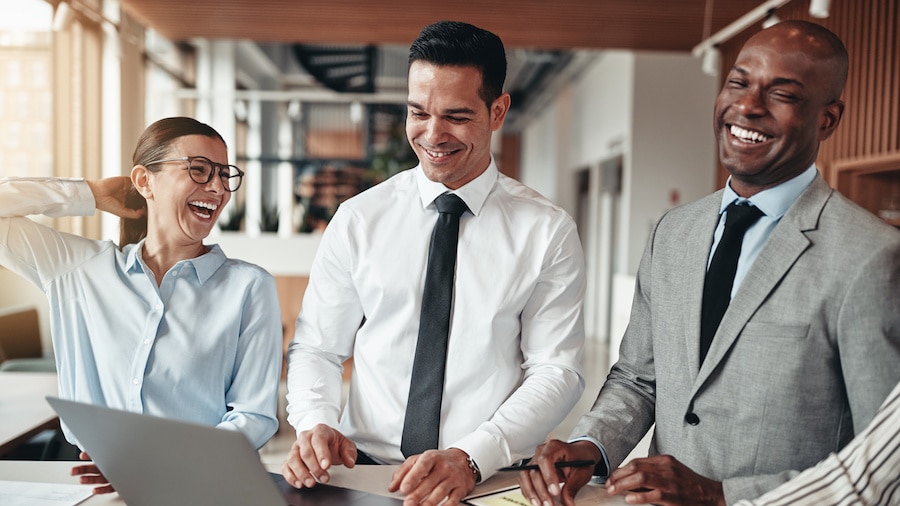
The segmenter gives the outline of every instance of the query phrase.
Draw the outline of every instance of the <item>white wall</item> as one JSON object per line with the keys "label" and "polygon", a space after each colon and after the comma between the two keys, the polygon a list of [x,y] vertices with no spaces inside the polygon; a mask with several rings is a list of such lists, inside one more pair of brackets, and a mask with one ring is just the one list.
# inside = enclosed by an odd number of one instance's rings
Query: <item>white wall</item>
{"label": "white wall", "polygon": [[[634,78],[635,98],[631,113],[633,124],[628,183],[628,223],[627,251],[619,257],[625,262],[616,272],[635,274],[651,228],[664,212],[673,206],[700,198],[714,190],[716,149],[712,126],[713,104],[717,91],[717,79],[703,74],[700,68],[700,60],[687,54],[655,53],[637,53]],[[669,200],[674,192],[679,196],[676,202]]]}
{"label": "white wall", "polygon": [[554,103],[539,114],[531,126],[522,132],[522,150],[520,162],[520,180],[549,199],[558,202],[557,196],[556,155],[560,141],[557,137],[556,110]]}
{"label": "white wall", "polygon": [[274,276],[308,276],[311,269],[313,259],[321,237],[319,234],[298,234],[285,238],[273,233],[265,233],[252,237],[240,233],[228,232],[220,232],[209,237],[205,242],[209,244],[218,243],[228,257],[247,261],[258,265],[266,269]]}
{"label": "white wall", "polygon": [[632,95],[633,54],[625,51],[607,51],[602,53],[577,81],[562,89],[554,100],[534,117],[523,130],[520,175],[523,182],[562,206],[574,215],[574,172],[589,164],[617,155],[622,151],[618,148],[631,127],[630,110]]}
{"label": "white wall", "polygon": [[650,227],[671,204],[672,191],[678,192],[680,203],[695,199],[713,190],[715,181],[715,145],[712,133],[712,106],[716,93],[717,79],[701,73],[699,60],[685,53],[637,53],[625,51],[605,51],[577,80],[567,87],[523,129],[522,181],[568,209],[575,209],[574,196],[570,189],[574,184],[574,171],[621,154],[625,157],[623,180],[623,208],[620,214],[623,245],[619,256],[624,261],[617,270],[630,274],[635,273]]}
{"label": "white wall", "polygon": [[[631,288],[624,290],[618,279],[633,279],[652,225],[671,206],[701,197],[715,188],[715,144],[711,126],[712,108],[718,79],[702,74],[698,60],[688,54],[672,53],[640,53],[610,50],[602,52],[583,73],[561,90],[553,100],[524,127],[522,135],[523,149],[521,167],[521,180],[576,215],[576,173],[585,168],[596,168],[602,162],[622,155],[623,163],[621,193],[616,203],[592,207],[612,215],[601,219],[591,218],[582,227],[590,237],[582,237],[588,257],[588,292],[586,296],[585,319],[589,337],[616,342],[619,336],[608,336],[609,331],[621,332],[622,328],[610,322],[613,310],[626,311],[631,302]],[[591,262],[602,254],[605,261]]]}

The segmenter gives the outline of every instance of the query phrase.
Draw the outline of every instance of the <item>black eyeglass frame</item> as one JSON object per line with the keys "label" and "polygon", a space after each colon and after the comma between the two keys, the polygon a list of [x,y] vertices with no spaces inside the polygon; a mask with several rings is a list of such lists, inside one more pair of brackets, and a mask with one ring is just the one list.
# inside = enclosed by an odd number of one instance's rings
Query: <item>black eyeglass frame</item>
{"label": "black eyeglass frame", "polygon": [[[147,167],[152,165],[171,162],[188,161],[187,169],[190,177],[195,183],[203,185],[207,184],[212,181],[213,177],[217,172],[222,182],[225,190],[233,193],[239,189],[242,183],[244,171],[234,165],[217,163],[203,156],[185,156],[154,161],[142,164]],[[209,163],[212,169],[205,181],[199,180],[195,177],[196,171],[192,170],[192,160],[199,159]],[[237,177],[237,182],[232,190],[230,181]],[[231,170],[236,171],[236,174],[231,174]],[[223,169],[228,170],[227,174]]]}

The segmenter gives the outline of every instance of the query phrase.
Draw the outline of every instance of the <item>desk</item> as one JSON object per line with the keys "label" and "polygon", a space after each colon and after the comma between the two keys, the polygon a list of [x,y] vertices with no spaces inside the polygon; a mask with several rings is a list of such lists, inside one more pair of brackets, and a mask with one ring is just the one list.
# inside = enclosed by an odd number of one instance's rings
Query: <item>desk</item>
{"label": "desk", "polygon": [[0,455],[7,453],[41,431],[59,426],[57,415],[46,401],[45,396],[50,395],[57,396],[57,373],[19,372],[0,372]]}
{"label": "desk", "polygon": [[[78,478],[69,475],[74,462],[52,461],[0,461],[0,480],[51,483],[78,484]],[[397,466],[358,466],[355,470],[341,467],[332,469],[332,485],[361,490],[381,495],[391,495],[385,491],[387,482],[384,477],[389,477]],[[576,504],[585,506],[622,505],[626,504],[622,497],[609,497],[602,486],[588,485],[578,493]],[[499,473],[476,489],[476,493],[489,491],[516,482],[514,473]],[[78,506],[125,505],[117,494],[105,494],[91,497]],[[280,464],[269,463],[264,466],[270,472],[280,473]],[[383,489],[371,484],[384,482]],[[360,470],[367,476],[360,480]]]}

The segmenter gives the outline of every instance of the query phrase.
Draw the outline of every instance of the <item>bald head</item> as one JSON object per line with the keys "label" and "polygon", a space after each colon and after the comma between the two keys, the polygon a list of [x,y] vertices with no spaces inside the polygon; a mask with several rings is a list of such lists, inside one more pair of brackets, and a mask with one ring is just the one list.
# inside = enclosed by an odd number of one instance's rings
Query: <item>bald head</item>
{"label": "bald head", "polygon": [[832,33],[819,25],[801,21],[785,21],[756,34],[742,47],[717,99],[714,114],[720,161],[731,175],[730,186],[740,195],[747,197],[790,180],[809,168],[816,159],[820,143],[832,135],[843,116],[844,105],[840,97],[847,79],[848,59],[843,43]]}
{"label": "bald head", "polygon": [[842,41],[831,31],[815,23],[798,20],[787,20],[761,31],[750,38],[741,50],[760,45],[774,47],[784,54],[791,53],[802,53],[821,69],[822,86],[826,87],[829,101],[838,101],[847,81],[848,69],[848,53]]}

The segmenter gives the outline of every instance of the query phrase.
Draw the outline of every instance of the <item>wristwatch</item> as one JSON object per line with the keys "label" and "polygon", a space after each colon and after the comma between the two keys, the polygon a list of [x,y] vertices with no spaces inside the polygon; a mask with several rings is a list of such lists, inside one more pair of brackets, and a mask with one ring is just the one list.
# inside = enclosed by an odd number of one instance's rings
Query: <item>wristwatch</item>
{"label": "wristwatch", "polygon": [[475,478],[476,484],[480,482],[481,478],[481,474],[480,470],[478,466],[472,457],[467,455],[467,463],[469,468],[472,472]]}

